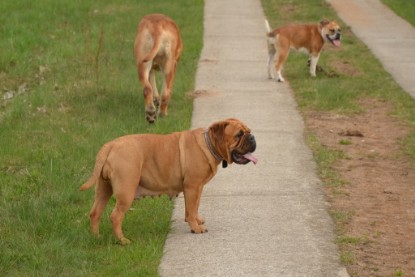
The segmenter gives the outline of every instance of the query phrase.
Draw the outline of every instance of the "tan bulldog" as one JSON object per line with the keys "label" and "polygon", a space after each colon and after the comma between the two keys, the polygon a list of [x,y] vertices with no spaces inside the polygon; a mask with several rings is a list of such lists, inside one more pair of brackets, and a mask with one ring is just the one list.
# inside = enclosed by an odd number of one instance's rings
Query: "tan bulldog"
{"label": "tan bulldog", "polygon": [[249,128],[243,123],[236,119],[228,119],[214,123],[207,129],[200,128],[166,135],[146,134],[127,135],[106,143],[97,154],[95,167],[92,176],[79,190],[85,190],[96,184],[94,204],[90,212],[90,227],[93,234],[99,235],[99,221],[103,211],[111,195],[115,195],[116,203],[110,217],[114,234],[122,245],[130,244],[130,240],[124,237],[122,230],[122,222],[125,214],[129,209],[134,199],[146,196],[154,196],[166,194],[173,198],[181,192],[184,192],[185,210],[185,218],[194,234],[207,232],[203,218],[198,212],[203,187],[216,174],[219,164],[223,162],[224,168],[228,163],[245,164],[251,162],[256,163],[257,159],[252,155],[256,148],[256,141]]}

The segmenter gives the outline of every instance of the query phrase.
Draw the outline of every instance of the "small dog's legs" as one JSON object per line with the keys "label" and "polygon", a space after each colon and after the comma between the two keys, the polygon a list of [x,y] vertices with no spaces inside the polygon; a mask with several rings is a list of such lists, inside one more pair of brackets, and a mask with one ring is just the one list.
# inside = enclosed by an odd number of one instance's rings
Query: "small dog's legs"
{"label": "small dog's legs", "polygon": [[275,66],[277,77],[277,81],[279,82],[283,82],[285,81],[283,77],[282,76],[281,72],[283,67],[283,65],[288,57],[288,53],[290,52],[285,52],[279,51],[277,54],[278,58]]}
{"label": "small dog's legs", "polygon": [[275,78],[274,72],[273,65],[275,61],[275,56],[276,52],[275,49],[269,49],[269,53],[268,68],[268,78],[271,79]]}
{"label": "small dog's legs", "polygon": [[283,82],[286,80],[282,77],[281,70],[278,70],[277,73],[278,76],[277,81],[279,82]]}
{"label": "small dog's legs", "polygon": [[310,55],[309,62],[309,67],[310,65],[309,70],[310,74],[312,77],[316,77],[316,71],[317,63],[319,59],[319,54],[315,55]]}

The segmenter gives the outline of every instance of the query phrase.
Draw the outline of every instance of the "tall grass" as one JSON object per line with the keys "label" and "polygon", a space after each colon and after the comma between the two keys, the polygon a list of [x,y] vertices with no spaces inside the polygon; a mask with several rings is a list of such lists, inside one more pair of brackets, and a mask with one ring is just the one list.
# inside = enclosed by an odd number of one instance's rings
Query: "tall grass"
{"label": "tall grass", "polygon": [[[167,133],[190,128],[192,104],[186,93],[193,88],[195,72],[202,43],[203,1],[185,0],[174,1],[156,0],[151,1],[113,0],[94,1],[6,0],[0,2],[0,145],[0,276],[116,275],[155,276],[169,225],[172,203],[165,197],[136,202],[124,221],[125,234],[135,242],[130,247],[121,247],[115,244],[108,218],[113,202],[109,204],[101,222],[102,239],[95,238],[88,233],[89,223],[88,213],[93,201],[93,190],[82,193],[77,190],[91,173],[96,153],[103,143],[116,137],[131,133]],[[184,50],[178,69],[168,116],[151,125],[145,121],[143,98],[135,67],[132,48],[138,22],[143,15],[155,12],[164,13],[175,19],[181,30],[184,43]]]}

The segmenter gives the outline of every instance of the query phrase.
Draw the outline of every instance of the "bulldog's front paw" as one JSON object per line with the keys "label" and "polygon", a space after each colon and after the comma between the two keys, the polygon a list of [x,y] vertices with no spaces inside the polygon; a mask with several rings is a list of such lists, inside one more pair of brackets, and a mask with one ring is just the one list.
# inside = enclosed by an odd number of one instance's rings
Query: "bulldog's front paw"
{"label": "bulldog's front paw", "polygon": [[[199,225],[203,225],[205,222],[205,220],[203,216],[199,215],[196,217],[196,221]],[[189,224],[189,222],[187,218],[185,218],[185,222],[188,222]]]}
{"label": "bulldog's front paw", "polygon": [[198,215],[196,219],[196,220],[199,225],[203,225],[205,222],[205,220],[202,216]]}
{"label": "bulldog's front paw", "polygon": [[197,225],[196,227],[192,228],[191,227],[191,232],[197,234],[205,233],[209,231],[207,229],[204,225]]}

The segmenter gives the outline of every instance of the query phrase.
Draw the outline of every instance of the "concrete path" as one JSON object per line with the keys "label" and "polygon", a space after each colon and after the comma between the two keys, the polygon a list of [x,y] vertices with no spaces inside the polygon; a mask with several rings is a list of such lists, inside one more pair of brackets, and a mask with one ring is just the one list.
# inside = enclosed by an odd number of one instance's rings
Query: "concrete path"
{"label": "concrete path", "polygon": [[393,77],[402,88],[415,98],[415,29],[407,22],[395,14],[378,0],[326,0],[336,11],[341,19],[350,26],[354,34],[365,43],[374,54],[380,61],[384,67]]}
{"label": "concrete path", "polygon": [[251,163],[243,166],[233,164],[219,172],[205,188],[201,202],[200,212],[205,218],[209,233],[198,235],[190,233],[188,225],[184,221],[184,206],[183,197],[179,197],[176,201],[171,232],[168,237],[159,271],[161,276],[291,276],[348,276],[346,270],[340,265],[338,249],[334,242],[333,224],[329,215],[311,152],[305,144],[303,134],[303,121],[296,108],[296,104],[287,84],[281,84],[267,79],[266,67],[267,59],[265,38],[264,15],[259,0],[205,0],[205,22],[204,45],[197,73],[196,88],[202,95],[194,101],[192,128],[209,126],[214,121],[231,117],[239,118],[248,124],[256,137],[258,146],[255,154],[260,161],[256,166]]}

